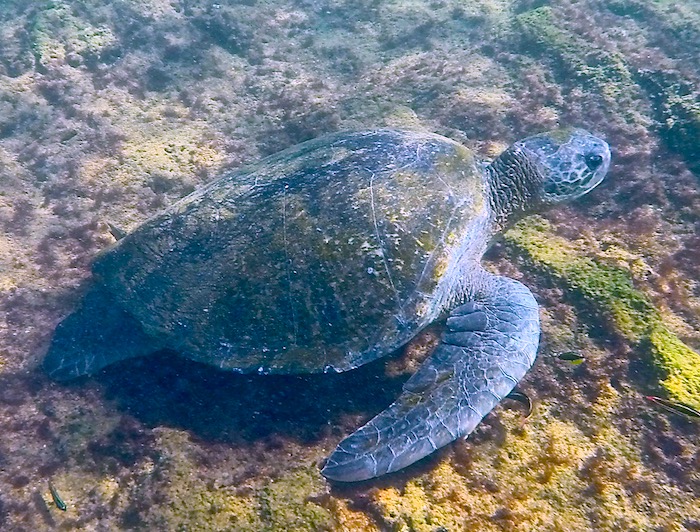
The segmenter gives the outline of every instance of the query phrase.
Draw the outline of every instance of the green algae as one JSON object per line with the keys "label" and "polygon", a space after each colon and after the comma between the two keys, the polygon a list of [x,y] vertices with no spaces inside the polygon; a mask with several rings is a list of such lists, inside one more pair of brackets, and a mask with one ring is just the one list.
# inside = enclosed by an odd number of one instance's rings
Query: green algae
{"label": "green algae", "polygon": [[156,516],[153,522],[159,524],[168,526],[172,530],[226,530],[232,527],[239,530],[262,530],[262,524],[257,511],[256,502],[253,498],[237,496],[229,490],[223,489],[212,489],[201,479],[190,479],[186,482],[186,478],[191,475],[174,475],[169,478],[171,486],[168,492],[169,500],[159,510],[160,516]]}
{"label": "green algae", "polygon": [[373,493],[373,507],[380,523],[380,529],[410,532],[433,532],[437,530],[470,530],[491,531],[514,530],[613,530],[622,526],[626,530],[650,530],[662,526],[672,526],[700,515],[694,497],[678,488],[657,482],[643,461],[634,435],[625,435],[612,425],[622,396],[607,383],[601,383],[598,395],[591,406],[598,423],[590,430],[584,431],[574,422],[555,419],[556,404],[541,402],[525,426],[515,411],[500,411],[499,416],[505,429],[503,440],[480,443],[477,451],[463,449],[428,473],[408,481],[405,486],[382,488]]}
{"label": "green algae", "polygon": [[593,45],[580,36],[567,30],[559,25],[552,7],[544,6],[522,13],[515,17],[515,26],[522,38],[543,56],[548,56],[558,64],[567,74],[571,74],[588,84],[610,100],[622,97],[629,97],[637,88],[630,71],[626,65],[623,57],[620,53],[603,50]]}
{"label": "green algae", "polygon": [[196,531],[229,530],[259,532],[303,531],[308,530],[322,531],[334,529],[334,517],[331,512],[311,499],[323,491],[324,482],[317,467],[313,465],[291,469],[278,478],[264,480],[257,487],[246,482],[243,490],[236,486],[212,481],[199,475],[197,464],[187,452],[190,445],[188,436],[180,431],[161,429],[161,442],[165,452],[162,460],[142,483],[141,489],[152,490],[151,482],[155,479],[162,479],[166,482],[162,487],[166,501],[157,507],[149,509],[145,515],[140,516],[148,525],[159,529]]}
{"label": "green algae", "polygon": [[96,27],[76,16],[69,4],[58,1],[47,3],[44,9],[39,10],[35,16],[31,32],[31,47],[38,66],[46,67],[55,62],[61,63],[66,60],[73,65],[75,59],[70,58],[70,53],[81,55],[85,57],[99,55],[102,51],[116,43],[116,38],[106,26]]}
{"label": "green algae", "polygon": [[567,287],[585,303],[596,308],[606,315],[615,331],[647,353],[659,374],[660,385],[671,398],[696,406],[700,406],[700,356],[680,340],[665,324],[659,311],[644,293],[634,287],[630,271],[623,268],[602,263],[586,256],[574,243],[554,234],[549,223],[543,217],[532,217],[520,223],[505,233],[504,238],[509,245],[524,254],[534,266]]}
{"label": "green algae", "polygon": [[661,384],[672,398],[700,408],[700,355],[691,349],[663,325],[659,323],[651,328],[648,338],[648,346],[655,364],[662,371]]}
{"label": "green algae", "polygon": [[263,530],[276,531],[304,531],[308,530],[321,531],[334,529],[334,520],[329,510],[308,499],[322,490],[325,482],[321,477],[317,466],[295,469],[282,477],[271,482],[257,493],[257,498],[260,509],[260,516],[264,526]]}
{"label": "green algae", "polygon": [[655,118],[659,126],[660,134],[670,148],[682,156],[692,171],[700,175],[700,161],[697,156],[697,148],[700,143],[700,93],[693,87],[693,83],[674,73],[655,71],[642,71],[638,75],[642,86],[647,92],[652,103]]}

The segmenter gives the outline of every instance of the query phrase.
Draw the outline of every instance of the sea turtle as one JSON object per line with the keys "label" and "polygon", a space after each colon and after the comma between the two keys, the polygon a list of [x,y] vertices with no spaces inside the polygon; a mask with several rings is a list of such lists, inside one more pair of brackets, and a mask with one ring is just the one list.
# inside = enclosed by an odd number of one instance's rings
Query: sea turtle
{"label": "sea turtle", "polygon": [[405,385],[398,400],[338,445],[321,471],[329,480],[360,481],[402,469],[470,431],[509,393],[535,361],[539,337],[538,305],[530,291],[520,282],[487,272],[478,264],[493,236],[514,220],[534,210],[588,193],[605,177],[611,159],[607,143],[583,130],[556,131],[519,140],[490,164],[479,161],[467,147],[440,135],[413,131],[378,129],[339,133],[302,143],[245,169],[226,173],[151,219],[98,256],[93,265],[94,283],[78,310],[58,325],[44,363],[45,371],[58,380],[94,373],[110,363],[164,349],[228,370],[267,373],[306,373],[350,370],[397,350],[432,322],[446,320],[440,344]]}

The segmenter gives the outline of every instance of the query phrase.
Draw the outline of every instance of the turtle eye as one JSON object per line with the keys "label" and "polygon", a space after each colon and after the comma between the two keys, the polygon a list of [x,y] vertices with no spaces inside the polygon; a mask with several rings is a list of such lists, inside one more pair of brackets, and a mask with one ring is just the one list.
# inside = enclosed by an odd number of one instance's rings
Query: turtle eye
{"label": "turtle eye", "polygon": [[590,170],[593,171],[597,169],[602,163],[604,159],[599,155],[590,153],[585,156],[585,163]]}

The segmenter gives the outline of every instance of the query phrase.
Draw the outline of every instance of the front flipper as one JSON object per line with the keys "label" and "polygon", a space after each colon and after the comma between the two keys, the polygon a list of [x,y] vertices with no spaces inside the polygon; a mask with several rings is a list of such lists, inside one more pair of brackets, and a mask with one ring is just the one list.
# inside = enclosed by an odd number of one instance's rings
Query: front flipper
{"label": "front flipper", "polygon": [[454,309],[447,321],[441,344],[405,384],[401,395],[393,404],[339,444],[328,460],[321,473],[329,479],[348,482],[365,480],[404,468],[458,438],[468,435],[478,424],[513,388],[532,365],[536,356],[540,329],[537,303],[529,290],[517,281],[484,273],[484,289],[477,299]]}

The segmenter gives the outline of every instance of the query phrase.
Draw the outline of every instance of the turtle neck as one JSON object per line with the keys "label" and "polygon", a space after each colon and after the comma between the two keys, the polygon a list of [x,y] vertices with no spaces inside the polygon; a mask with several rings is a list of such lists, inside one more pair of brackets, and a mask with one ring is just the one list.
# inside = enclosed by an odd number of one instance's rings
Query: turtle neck
{"label": "turtle neck", "polygon": [[505,226],[513,223],[541,206],[540,194],[543,179],[542,168],[516,143],[506,150],[486,168],[490,188],[489,201],[499,230]]}

